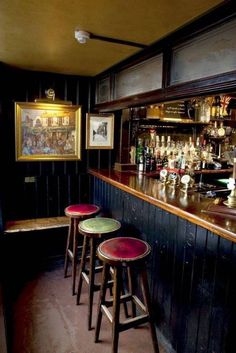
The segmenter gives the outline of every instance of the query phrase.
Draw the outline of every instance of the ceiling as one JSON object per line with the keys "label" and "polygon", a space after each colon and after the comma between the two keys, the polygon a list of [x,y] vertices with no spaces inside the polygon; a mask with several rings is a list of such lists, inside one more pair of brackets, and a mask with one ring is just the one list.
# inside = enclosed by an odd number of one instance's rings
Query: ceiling
{"label": "ceiling", "polygon": [[98,35],[126,40],[149,45],[190,21],[223,2],[218,0],[147,0],[63,0],[0,0],[0,62],[24,69],[76,75],[94,76],[140,50],[138,48],[91,39],[85,44],[79,44],[74,37],[74,32],[76,28]]}

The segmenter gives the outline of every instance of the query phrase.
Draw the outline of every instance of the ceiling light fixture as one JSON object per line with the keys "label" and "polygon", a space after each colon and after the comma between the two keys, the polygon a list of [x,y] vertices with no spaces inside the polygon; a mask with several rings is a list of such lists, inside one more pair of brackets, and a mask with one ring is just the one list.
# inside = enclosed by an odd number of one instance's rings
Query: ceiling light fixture
{"label": "ceiling light fixture", "polygon": [[102,36],[93,34],[86,31],[80,30],[76,29],[78,30],[75,30],[75,37],[81,45],[86,43],[88,39],[92,39],[104,41],[118,44],[136,47],[144,49],[146,47],[148,47],[146,45],[130,41],[123,40],[119,39]]}

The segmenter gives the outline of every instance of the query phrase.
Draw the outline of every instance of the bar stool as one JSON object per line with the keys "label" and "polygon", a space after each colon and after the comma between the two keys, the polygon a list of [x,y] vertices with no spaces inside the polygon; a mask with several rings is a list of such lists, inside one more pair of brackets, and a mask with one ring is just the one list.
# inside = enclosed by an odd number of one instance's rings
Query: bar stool
{"label": "bar stool", "polygon": [[64,211],[66,216],[70,217],[70,222],[67,239],[64,267],[64,277],[67,277],[67,275],[69,260],[71,260],[72,264],[72,295],[76,294],[75,293],[75,289],[76,275],[78,251],[78,238],[77,240],[78,232],[78,225],[81,220],[89,217],[93,217],[100,211],[100,207],[96,205],[90,204],[76,204],[67,206]]}
{"label": "bar stool", "polygon": [[[100,271],[101,273],[102,267],[100,266],[95,266],[96,258],[96,250],[98,242],[102,240],[105,235],[112,234],[120,228],[121,226],[120,222],[112,218],[98,217],[99,218],[88,219],[80,222],[79,227],[79,233],[84,236],[83,247],[80,264],[79,271],[78,280],[77,301],[77,305],[79,305],[83,280],[85,281],[89,288],[88,301],[88,330],[91,330],[92,320],[92,312],[93,300],[94,292],[100,290],[100,285],[95,283],[95,274]],[[88,271],[86,269],[86,262],[87,252],[89,256],[89,260]]]}
{"label": "bar stool", "polygon": [[[151,250],[149,244],[139,239],[128,237],[118,237],[103,241],[98,247],[97,253],[99,258],[103,263],[102,280],[99,299],[97,320],[95,332],[95,342],[99,342],[99,337],[102,317],[102,313],[104,313],[112,324],[112,353],[118,353],[118,341],[120,332],[147,322],[149,322],[151,333],[154,352],[159,353],[159,349],[151,308],[150,296],[145,262]],[[144,303],[135,295],[132,277],[132,268],[137,270],[140,275],[142,292]],[[132,317],[120,323],[120,303],[130,301],[132,302]],[[110,265],[114,268],[114,275],[113,298],[106,300],[106,291]],[[121,296],[122,278],[122,271],[128,268],[129,286],[129,293]],[[137,317],[135,307],[137,306],[142,313]],[[112,314],[108,308],[112,306]]]}

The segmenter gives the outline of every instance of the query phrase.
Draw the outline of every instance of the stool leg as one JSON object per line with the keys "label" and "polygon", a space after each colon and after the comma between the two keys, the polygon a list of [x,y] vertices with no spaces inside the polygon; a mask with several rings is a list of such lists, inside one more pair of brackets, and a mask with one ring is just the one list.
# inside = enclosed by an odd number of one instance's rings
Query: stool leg
{"label": "stool leg", "polygon": [[159,353],[159,348],[156,333],[153,317],[152,312],[150,296],[148,281],[147,277],[147,273],[146,268],[142,268],[144,269],[141,269],[141,284],[144,298],[144,302],[148,312],[149,318],[149,325],[150,325],[152,341],[153,345],[154,353]]}
{"label": "stool leg", "polygon": [[65,254],[64,271],[64,277],[67,277],[68,265],[69,256],[68,253],[72,239],[73,229],[73,220],[74,219],[70,218],[70,222],[68,232],[66,248]]}
{"label": "stool leg", "polygon": [[107,289],[106,285],[108,281],[109,277],[109,265],[105,263],[104,262],[103,266],[101,283],[99,299],[97,313],[97,319],[95,331],[95,342],[96,344],[99,340],[100,329],[101,325],[102,317],[102,311],[101,307],[104,303],[105,302],[106,290]]}
{"label": "stool leg", "polygon": [[72,295],[75,295],[75,291],[76,275],[78,256],[78,238],[77,240],[78,232],[78,218],[74,219],[73,236],[73,250],[72,267]]}
{"label": "stool leg", "polygon": [[[124,309],[124,313],[126,318],[130,317],[129,316],[127,303],[125,300],[123,304]],[[121,290],[122,295],[126,294],[125,293],[124,281],[122,277]],[[113,290],[111,286],[110,288],[110,295],[112,298],[113,294]],[[111,275],[113,278],[114,271],[115,270],[111,269]]]}
{"label": "stool leg", "polygon": [[77,299],[77,305],[79,305],[81,292],[82,286],[83,276],[82,271],[83,273],[85,268],[86,262],[86,254],[87,250],[88,238],[87,236],[84,236],[83,245],[82,253],[80,263],[78,279]]}
{"label": "stool leg", "polygon": [[119,267],[115,267],[114,270],[114,280],[113,301],[113,310],[112,331],[112,353],[117,353],[118,351],[119,330],[120,307],[120,297],[121,289],[122,273],[122,269]]}
{"label": "stool leg", "polygon": [[93,297],[94,295],[94,286],[95,270],[96,250],[96,241],[92,236],[90,239],[90,254],[89,273],[89,294],[88,313],[88,330],[91,330],[92,318]]}
{"label": "stool leg", "polygon": [[[128,281],[129,291],[132,296],[134,295],[134,288],[132,272],[130,265],[127,269],[128,273]],[[133,300],[131,301],[132,309],[132,317],[136,317],[136,306]]]}

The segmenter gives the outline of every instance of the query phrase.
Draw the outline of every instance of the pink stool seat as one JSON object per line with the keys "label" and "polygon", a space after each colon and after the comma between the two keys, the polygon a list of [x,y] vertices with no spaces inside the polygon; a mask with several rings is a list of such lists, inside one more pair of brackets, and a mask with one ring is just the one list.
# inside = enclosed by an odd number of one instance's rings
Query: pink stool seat
{"label": "pink stool seat", "polygon": [[146,257],[150,253],[151,249],[148,243],[138,239],[130,237],[119,237],[115,238],[109,239],[100,244],[98,252],[105,258],[115,261],[134,261],[139,260]]}
{"label": "pink stool seat", "polygon": [[83,203],[79,204],[73,204],[66,207],[64,211],[66,216],[70,218],[70,224],[68,232],[66,248],[65,256],[64,271],[64,277],[67,277],[68,267],[70,259],[72,263],[72,294],[75,295],[75,289],[76,275],[78,255],[78,226],[81,220],[84,220],[88,218],[94,217],[100,210],[99,206],[92,204]]}
{"label": "pink stool seat", "polygon": [[69,205],[69,206],[65,208],[65,214],[70,217],[79,217],[87,215],[91,215],[98,212],[100,209],[97,205],[89,204],[75,204],[73,205]]}

